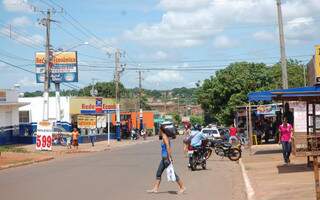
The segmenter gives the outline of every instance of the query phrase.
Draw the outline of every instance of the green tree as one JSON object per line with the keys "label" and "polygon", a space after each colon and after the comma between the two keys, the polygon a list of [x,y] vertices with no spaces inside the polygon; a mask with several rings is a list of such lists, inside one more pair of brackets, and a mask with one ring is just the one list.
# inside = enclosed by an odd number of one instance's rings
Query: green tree
{"label": "green tree", "polygon": [[193,125],[197,124],[202,125],[206,124],[205,123],[203,116],[190,116],[190,123]]}
{"label": "green tree", "polygon": [[[280,88],[282,84],[281,77],[281,69],[279,64],[269,67],[262,63],[257,63],[240,62],[236,63],[232,63],[225,69],[217,71],[215,75],[203,81],[202,85],[198,85],[197,95],[198,101],[204,111],[206,123],[217,122],[221,124],[228,125],[232,123],[237,106],[245,105],[247,102],[247,96],[249,92],[274,89]],[[288,60],[288,67],[289,87],[299,87],[303,86],[303,66],[297,60]]]}
{"label": "green tree", "polygon": [[[113,82],[97,82],[94,87],[98,92],[97,96],[108,98],[115,98],[115,83]],[[79,90],[79,96],[91,96],[90,92],[92,88],[92,85],[89,85]],[[121,95],[121,97],[127,96],[127,91],[121,83],[119,83],[119,88]]]}
{"label": "green tree", "polygon": [[181,123],[182,119],[180,115],[179,114],[175,112],[176,113],[171,113],[171,114],[173,117],[174,123],[178,125],[179,124]]}

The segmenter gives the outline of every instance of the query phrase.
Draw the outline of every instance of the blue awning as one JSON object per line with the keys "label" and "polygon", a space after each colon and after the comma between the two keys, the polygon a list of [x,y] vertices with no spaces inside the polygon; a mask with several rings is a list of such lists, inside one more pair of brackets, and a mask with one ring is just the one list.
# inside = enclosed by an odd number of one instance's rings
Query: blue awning
{"label": "blue awning", "polygon": [[248,94],[249,103],[250,102],[267,101],[271,101],[272,99],[278,97],[276,96],[280,95],[283,97],[294,97],[298,98],[301,97],[320,96],[320,86],[313,86],[311,87],[292,88],[286,89],[282,89],[266,91],[252,92]]}

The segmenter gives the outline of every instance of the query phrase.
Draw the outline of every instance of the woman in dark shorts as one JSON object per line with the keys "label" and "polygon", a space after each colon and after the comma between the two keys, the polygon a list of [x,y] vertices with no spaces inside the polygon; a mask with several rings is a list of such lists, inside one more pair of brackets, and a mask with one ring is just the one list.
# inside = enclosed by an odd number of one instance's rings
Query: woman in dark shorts
{"label": "woman in dark shorts", "polygon": [[[173,161],[172,156],[172,151],[170,143],[170,137],[175,137],[174,128],[174,126],[170,123],[163,123],[160,128],[160,131],[159,138],[162,139],[161,146],[161,154],[162,158],[159,165],[158,169],[156,173],[156,181],[154,185],[153,189],[147,191],[147,192],[152,193],[157,193],[160,186],[162,173],[170,164]],[[182,194],[186,189],[182,181],[179,176],[175,173],[176,179],[177,185],[178,183],[179,189],[178,194]]]}

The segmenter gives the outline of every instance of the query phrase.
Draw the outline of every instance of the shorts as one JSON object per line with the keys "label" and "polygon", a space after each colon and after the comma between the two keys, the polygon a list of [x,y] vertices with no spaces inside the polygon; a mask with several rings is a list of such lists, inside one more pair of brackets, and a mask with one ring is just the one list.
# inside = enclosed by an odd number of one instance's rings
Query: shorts
{"label": "shorts", "polygon": [[73,143],[72,142],[73,146],[78,146],[78,140],[77,139],[72,141],[74,142]]}

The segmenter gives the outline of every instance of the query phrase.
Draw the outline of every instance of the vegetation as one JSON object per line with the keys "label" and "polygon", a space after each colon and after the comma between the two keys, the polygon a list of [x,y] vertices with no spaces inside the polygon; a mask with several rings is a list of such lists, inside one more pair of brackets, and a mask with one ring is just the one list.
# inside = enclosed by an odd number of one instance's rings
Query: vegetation
{"label": "vegetation", "polygon": [[11,145],[6,145],[4,146],[0,146],[0,153],[3,152],[8,152],[23,153],[27,153],[28,151],[26,149],[19,147]]}
{"label": "vegetation", "polygon": [[[249,92],[255,91],[275,89],[280,88],[282,84],[281,77],[281,70],[280,63],[270,67],[262,63],[257,63],[239,62],[231,64],[225,69],[217,71],[215,75],[205,80],[202,85],[198,85],[197,98],[198,96],[198,102],[202,107],[205,113],[205,122],[208,123],[215,122],[226,125],[232,123],[237,106],[245,105],[247,102],[247,96]],[[303,71],[303,67],[297,60],[288,60],[288,67],[289,87],[302,87],[304,82]]]}
{"label": "vegetation", "polygon": [[203,116],[190,116],[190,123],[193,125],[197,124],[202,125],[206,124],[205,123]]}

